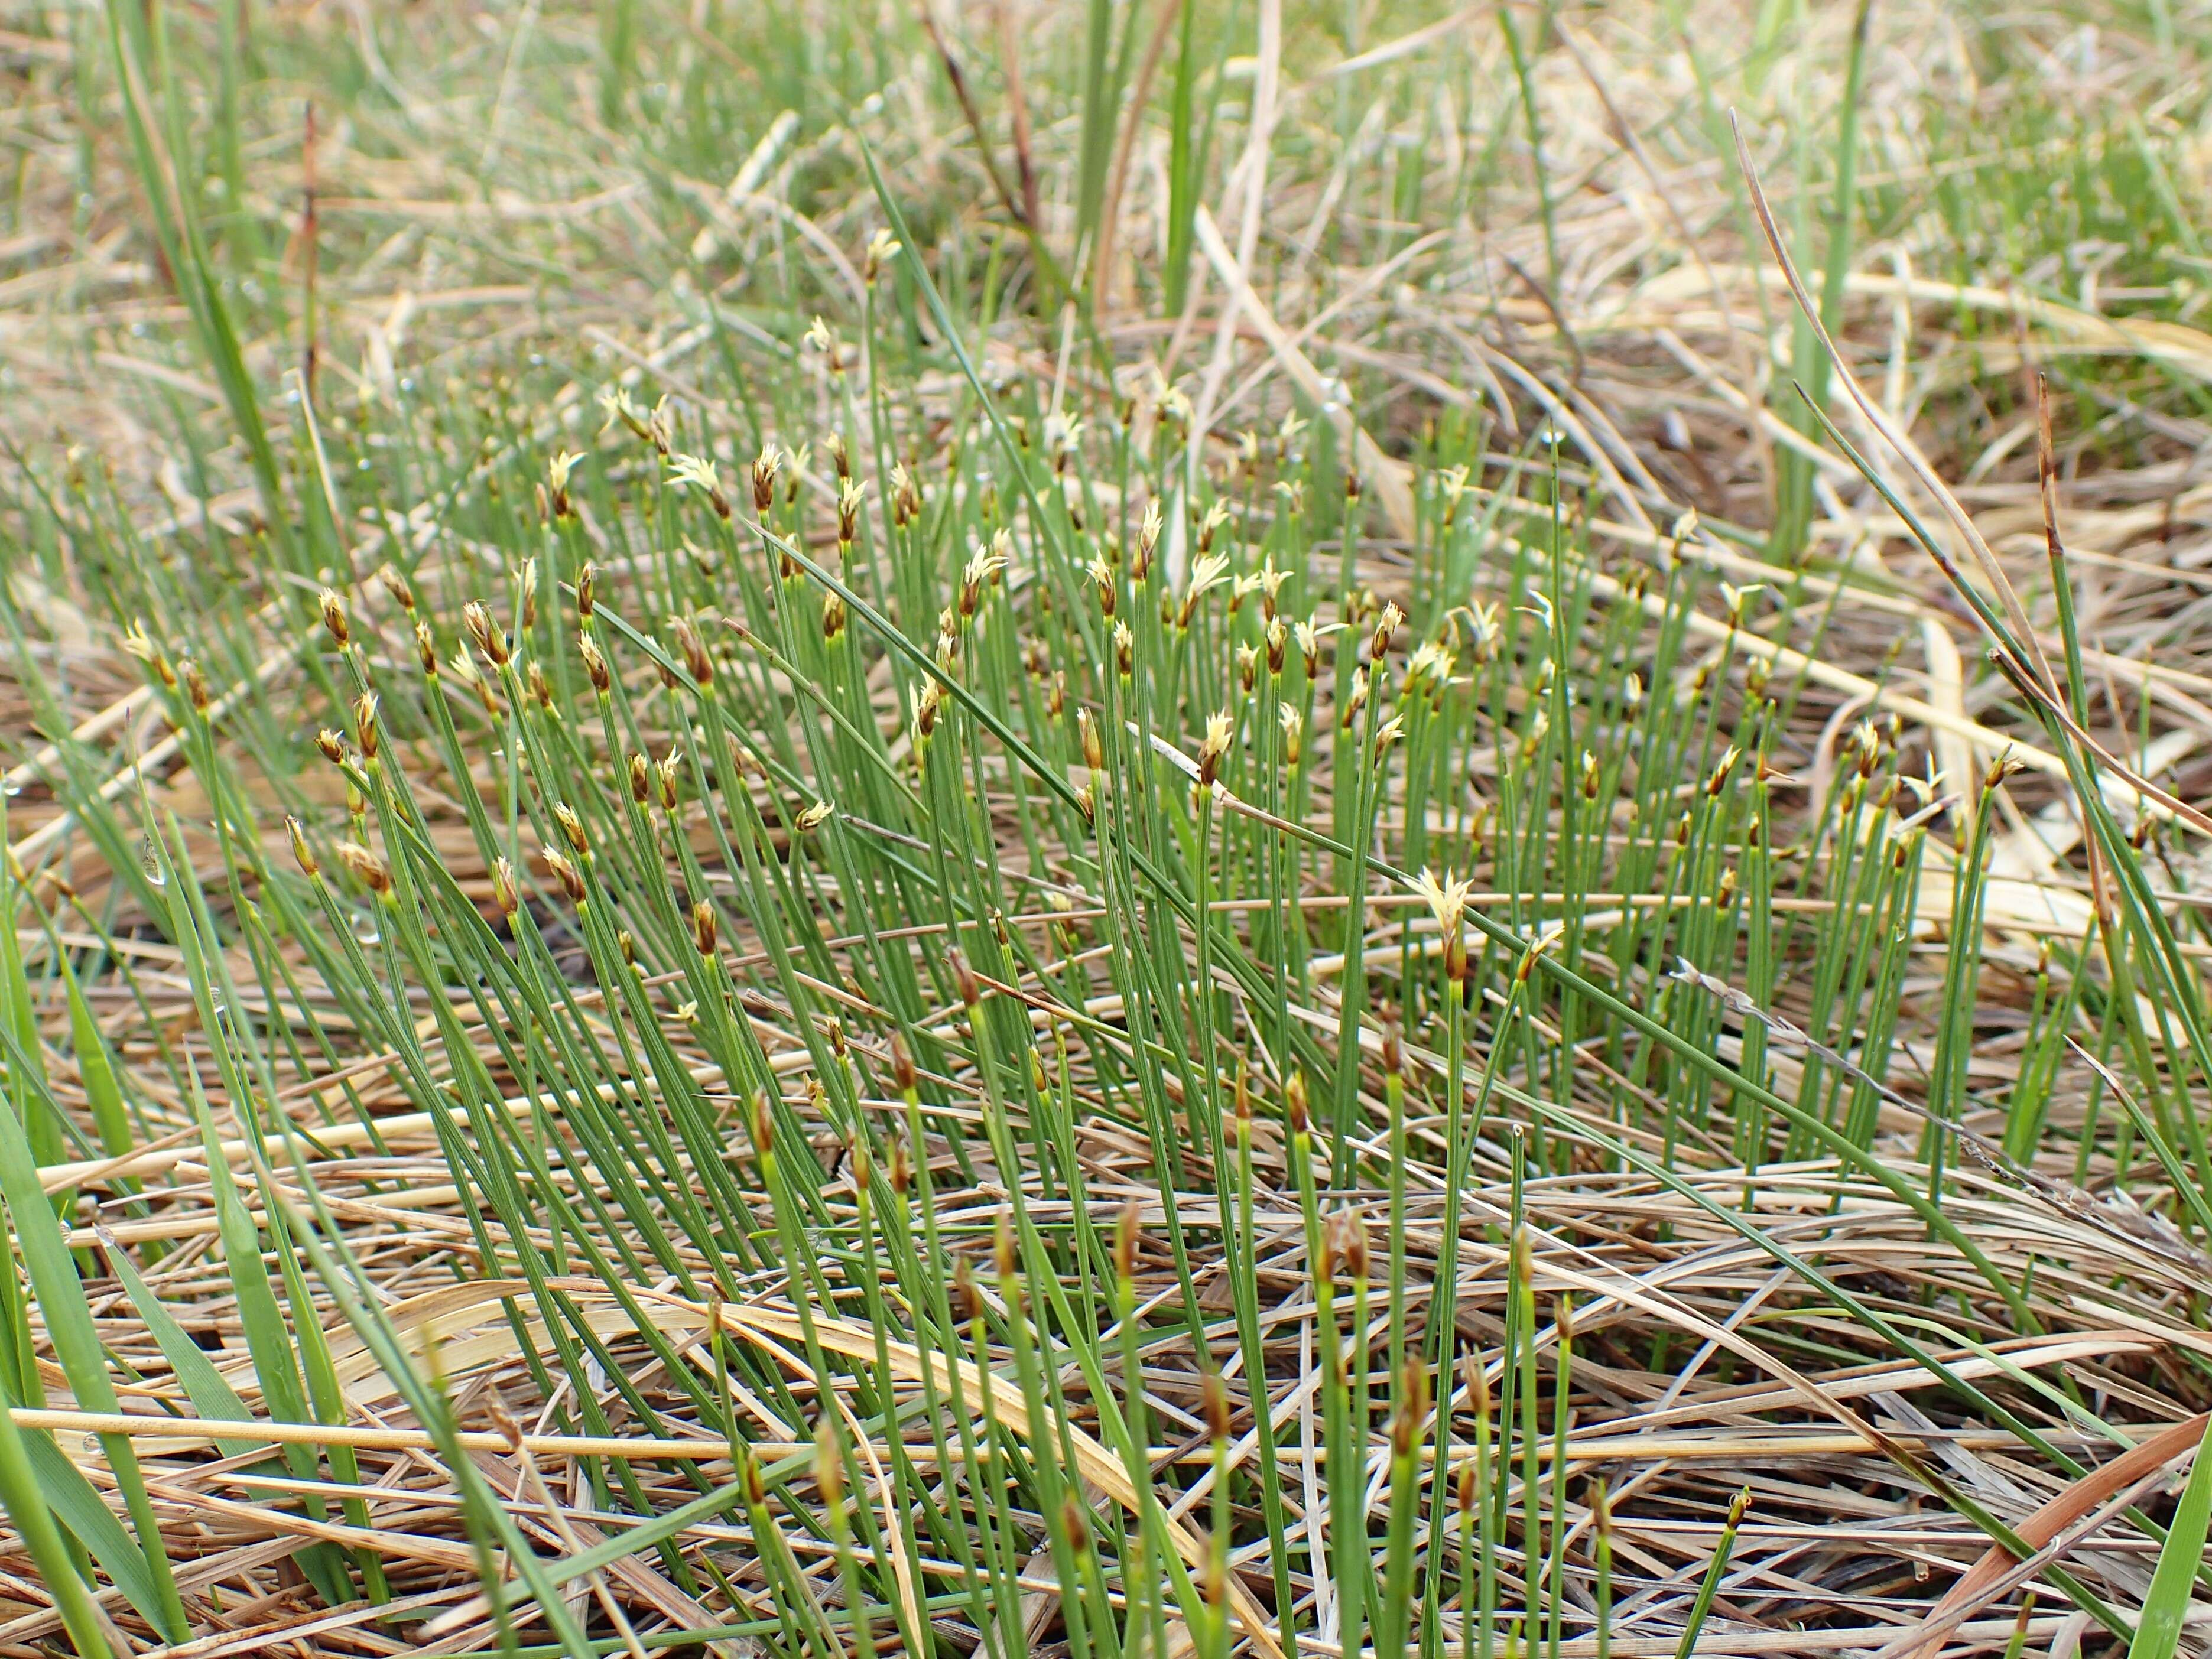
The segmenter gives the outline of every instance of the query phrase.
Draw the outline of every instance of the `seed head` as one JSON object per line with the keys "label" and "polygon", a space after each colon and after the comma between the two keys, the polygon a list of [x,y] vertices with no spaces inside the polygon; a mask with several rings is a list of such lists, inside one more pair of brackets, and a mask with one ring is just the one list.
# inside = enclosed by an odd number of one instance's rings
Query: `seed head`
{"label": "seed head", "polygon": [[1286,1119],[1293,1136],[1305,1136],[1310,1134],[1310,1106],[1307,1085],[1302,1070],[1292,1071],[1285,1084],[1285,1104]]}
{"label": "seed head", "polygon": [[373,893],[380,896],[390,892],[392,883],[388,869],[378,855],[358,843],[349,840],[340,843],[337,850],[339,858],[354,877]]}
{"label": "seed head", "polygon": [[[1175,623],[1178,628],[1188,629],[1198,604],[1206,593],[1222,584],[1225,578],[1229,562],[1226,554],[1203,554],[1194,561],[1186,589],[1176,614]],[[1209,512],[1209,523],[1215,517]]]}
{"label": "seed head", "polygon": [[1079,1554],[1089,1548],[1091,1541],[1091,1533],[1086,1512],[1081,1502],[1073,1494],[1063,1495],[1060,1519],[1062,1531],[1070,1548]]}
{"label": "seed head", "polygon": [[286,824],[294,856],[302,873],[311,880],[319,880],[319,864],[307,840],[302,822],[295,816],[288,815]]}
{"label": "seed head", "polygon": [[428,625],[418,619],[414,625],[413,634],[421,669],[426,677],[434,680],[438,676],[440,670],[434,637]]}
{"label": "seed head", "polygon": [[981,1323],[984,1317],[986,1303],[975,1282],[972,1266],[967,1257],[962,1256],[956,1262],[952,1290],[952,1305],[960,1323],[972,1327]]}
{"label": "seed head", "polygon": [[1861,777],[1869,776],[1876,767],[1881,750],[1881,740],[1879,730],[1871,720],[1862,719],[1854,726],[1851,740],[1856,754],[1856,763]]}
{"label": "seed head", "polygon": [[1202,1598],[1210,1608],[1215,1609],[1215,1617],[1224,1617],[1229,1595],[1230,1577],[1224,1559],[1219,1552],[1209,1549],[1199,1571],[1199,1587]]}
{"label": "seed head", "polygon": [[1441,700],[1455,663],[1453,655],[1434,641],[1425,641],[1417,647],[1408,658],[1404,681],[1406,696],[1410,699],[1418,688],[1428,691],[1433,698]]}
{"label": "seed head", "polygon": [[596,566],[592,562],[586,561],[579,571],[576,582],[577,600],[580,620],[587,623],[592,619],[595,609]]}
{"label": "seed head", "polygon": [[1473,636],[1474,661],[1486,663],[1495,654],[1503,633],[1503,627],[1498,608],[1495,603],[1485,602],[1471,607],[1466,613]]}
{"label": "seed head", "polygon": [[1741,752],[1738,746],[1731,742],[1723,749],[1713,771],[1705,784],[1705,791],[1709,797],[1717,799],[1722,792],[1729,776],[1741,757]]}
{"label": "seed head", "polygon": [[1093,558],[1087,566],[1087,573],[1097,588],[1102,615],[1111,617],[1115,613],[1116,597],[1113,570],[1101,558]]}
{"label": "seed head", "polygon": [[799,813],[794,821],[795,830],[801,834],[809,834],[818,828],[832,816],[834,809],[827,802],[817,800]]}
{"label": "seed head", "polygon": [[1410,1456],[1428,1411],[1428,1375],[1426,1366],[1418,1356],[1408,1354],[1399,1378],[1398,1403],[1392,1422],[1393,1451],[1397,1458]]}
{"label": "seed head", "polygon": [[1440,881],[1425,869],[1414,880],[1413,886],[1431,910],[1441,930],[1448,935],[1459,929],[1472,887],[1468,881]]}
{"label": "seed head", "polygon": [[166,686],[173,688],[177,683],[176,675],[164,654],[150,639],[143,620],[134,620],[124,634],[122,643],[125,652],[151,668]]}
{"label": "seed head", "polygon": [[571,904],[580,904],[586,897],[586,888],[580,874],[575,865],[560,853],[548,850],[544,855],[549,872],[556,879]]}
{"label": "seed head", "polygon": [[1346,1274],[1353,1281],[1364,1281],[1369,1276],[1370,1247],[1367,1222],[1364,1212],[1353,1210],[1344,1213],[1341,1252]]}
{"label": "seed head", "polygon": [[673,434],[674,415],[670,407],[670,397],[665,392],[656,402],[653,409],[646,417],[643,436],[664,459],[670,454]]}
{"label": "seed head", "polygon": [[579,858],[588,857],[590,851],[587,835],[578,814],[565,802],[555,802],[552,808],[554,817],[569,846]]}
{"label": "seed head", "polygon": [[1085,765],[1094,773],[1103,771],[1104,765],[1103,748],[1097,726],[1088,708],[1078,707],[1077,720],[1079,740]]}
{"label": "seed head", "polygon": [[1440,472],[1437,475],[1443,502],[1443,525],[1448,529],[1455,521],[1458,506],[1468,485],[1470,468],[1462,464]]}
{"label": "seed head", "polygon": [[580,452],[560,450],[550,458],[548,469],[551,512],[556,519],[565,519],[574,515],[568,488],[569,481],[574,467],[584,457]]}
{"label": "seed head", "polygon": [[955,978],[956,989],[963,1007],[971,1010],[979,1005],[981,995],[980,982],[962,952],[956,949],[950,953],[950,964]]}
{"label": "seed head", "polygon": [[764,443],[751,465],[752,490],[756,515],[763,517],[769,513],[774,504],[776,485],[783,466],[783,453],[774,443]]}
{"label": "seed head", "polygon": [[349,627],[343,602],[338,592],[326,587],[321,592],[319,598],[321,617],[326,631],[337,648],[343,651],[349,647],[350,641]]}
{"label": "seed head", "polygon": [[1296,767],[1301,758],[1304,717],[1298,707],[1286,703],[1279,706],[1279,717],[1284,734],[1284,761],[1286,766]]}
{"label": "seed head", "polygon": [[716,953],[718,928],[717,913],[709,901],[702,899],[692,906],[691,921],[695,945],[700,956],[711,959]]}
{"label": "seed head", "polygon": [[374,693],[364,692],[356,698],[352,707],[357,743],[364,760],[373,763],[379,758],[380,742],[378,726],[378,699]]}
{"label": "seed head", "polygon": [[481,602],[471,600],[464,606],[463,619],[465,629],[477,650],[495,669],[505,667],[512,657],[504,633]]}
{"label": "seed head", "polygon": [[833,1420],[825,1413],[816,1437],[814,1473],[817,1492],[825,1508],[834,1512],[842,1508],[844,1496],[843,1467]]}
{"label": "seed head", "polygon": [[1729,627],[1733,630],[1741,626],[1746,604],[1751,596],[1764,588],[1763,583],[1752,583],[1740,589],[1723,580],[1719,584],[1728,611]]}
{"label": "seed head", "polygon": [[582,636],[579,643],[579,655],[596,695],[605,697],[611,693],[611,676],[605,658],[594,641],[588,636]]}
{"label": "seed head", "polygon": [[650,797],[650,764],[641,754],[633,753],[629,757],[627,771],[633,801],[641,805],[646,804]]}
{"label": "seed head", "polygon": [[641,439],[649,438],[648,418],[636,405],[626,389],[617,384],[611,384],[600,390],[596,400],[607,418],[600,429],[604,433],[618,421]]}
{"label": "seed head", "polygon": [[872,285],[884,266],[901,251],[902,245],[886,228],[878,227],[872,233],[865,251],[862,272],[864,283]]}
{"label": "seed head", "polygon": [[1211,786],[1215,781],[1221,760],[1230,746],[1234,724],[1232,714],[1225,710],[1209,715],[1197,758],[1199,782],[1205,786]]}
{"label": "seed head", "polygon": [[517,912],[520,901],[514,867],[503,854],[495,859],[493,869],[494,893],[495,904],[504,916],[511,917]]}
{"label": "seed head", "polygon": [[1492,1395],[1486,1366],[1479,1349],[1464,1355],[1462,1367],[1469,1402],[1478,1419],[1488,1419],[1492,1409]]}
{"label": "seed head", "polygon": [[[1210,553],[1218,533],[1229,518],[1230,510],[1225,500],[1217,498],[1210,505],[1197,529],[1195,552],[1201,556]],[[1200,586],[1196,576],[1200,565],[1194,563],[1193,586]]]}
{"label": "seed head", "polygon": [[689,618],[678,616],[672,620],[672,629],[692,679],[702,691],[712,687],[714,672],[712,659],[696,627]]}
{"label": "seed head", "polygon": [[917,754],[926,749],[937,722],[945,695],[943,689],[934,680],[918,691],[910,693],[911,717]]}
{"label": "seed head", "polygon": [[1368,699],[1370,681],[1364,665],[1353,669],[1340,724],[1345,730],[1350,731]]}
{"label": "seed head", "polygon": [[838,539],[842,554],[848,551],[856,538],[859,512],[865,500],[865,492],[857,481],[847,477],[842,483],[836,502]]}
{"label": "seed head", "polygon": [[1001,528],[988,546],[979,544],[963,568],[959,602],[960,615],[964,618],[973,616],[977,608],[984,585],[995,584],[1007,566],[1012,541],[1010,533]]}
{"label": "seed head", "polygon": [[1405,620],[1404,614],[1394,601],[1385,605],[1380,614],[1370,642],[1370,660],[1380,662],[1387,653],[1395,633]]}
{"label": "seed head", "polygon": [[693,489],[706,495],[718,516],[726,520],[732,514],[731,505],[720,485],[717,465],[711,458],[693,455],[678,454],[669,457],[669,484],[674,487]]}

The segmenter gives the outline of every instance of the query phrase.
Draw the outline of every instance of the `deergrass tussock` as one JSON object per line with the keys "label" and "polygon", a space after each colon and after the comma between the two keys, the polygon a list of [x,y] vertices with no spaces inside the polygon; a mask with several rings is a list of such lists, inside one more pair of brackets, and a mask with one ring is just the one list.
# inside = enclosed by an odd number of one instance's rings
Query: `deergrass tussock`
{"label": "deergrass tussock", "polygon": [[0,288],[10,339],[0,814],[0,1189],[14,1248],[0,1293],[0,1652],[1068,1655],[1068,1659],[2198,1650],[2212,1196],[2203,862],[2202,397],[2195,64],[2166,20],[1967,27],[1964,13],[1765,7],[1747,58],[1705,11],[1296,15],[1102,2],[954,16],[840,4],[756,15],[622,3],[594,11],[37,15],[0,51],[27,124]]}

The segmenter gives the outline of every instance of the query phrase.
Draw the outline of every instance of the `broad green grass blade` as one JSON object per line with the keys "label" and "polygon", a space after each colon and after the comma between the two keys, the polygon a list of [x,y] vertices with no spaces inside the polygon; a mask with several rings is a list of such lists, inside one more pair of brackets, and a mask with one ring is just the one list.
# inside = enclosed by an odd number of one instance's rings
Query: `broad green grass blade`
{"label": "broad green grass blade", "polygon": [[[152,1618],[159,1601],[137,1550],[80,1474],[44,1436],[19,1430],[10,1412],[0,1408],[0,1498],[46,1587],[53,1596],[70,1638],[81,1659],[106,1659],[113,1651],[99,1614],[55,1522],[58,1510],[65,1526],[93,1552],[135,1606]],[[87,1500],[120,1539],[120,1550],[88,1516]],[[118,1574],[112,1562],[136,1557],[136,1568]]]}
{"label": "broad green grass blade", "polygon": [[2197,1576],[2203,1559],[2209,1528],[2212,1528],[2212,1425],[2208,1425],[2157,1562],[2134,1637],[2128,1648],[2128,1659],[2173,1659],[2183,1628],[2192,1607]]}
{"label": "broad green grass blade", "polygon": [[[121,1408],[76,1268],[38,1178],[36,1164],[13,1101],[33,1099],[23,1054],[10,1038],[7,1057],[17,1084],[6,1107],[0,1107],[0,1194],[5,1200],[16,1248],[62,1367],[77,1402],[85,1410],[112,1414]],[[147,1593],[150,1605],[142,1608],[175,1639],[183,1639],[190,1626],[133,1447],[127,1435],[103,1434],[99,1439],[126,1501],[137,1537],[127,1548],[137,1587]]]}

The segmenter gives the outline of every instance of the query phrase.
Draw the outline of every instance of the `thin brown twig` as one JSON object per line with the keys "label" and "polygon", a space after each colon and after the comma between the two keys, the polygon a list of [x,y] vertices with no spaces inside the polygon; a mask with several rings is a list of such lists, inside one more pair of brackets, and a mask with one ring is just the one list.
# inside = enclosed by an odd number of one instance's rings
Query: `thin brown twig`
{"label": "thin brown twig", "polygon": [[931,0],[916,0],[918,14],[973,136],[980,160],[1010,220],[1024,225],[1030,224],[1022,204],[1006,179],[987,133],[985,121],[959,60],[940,30]]}

